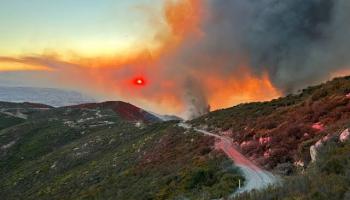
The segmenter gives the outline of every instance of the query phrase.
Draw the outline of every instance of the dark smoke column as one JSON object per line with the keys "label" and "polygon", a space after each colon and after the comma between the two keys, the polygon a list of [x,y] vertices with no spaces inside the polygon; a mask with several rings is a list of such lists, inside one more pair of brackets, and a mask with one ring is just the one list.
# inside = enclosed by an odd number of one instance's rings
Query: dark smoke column
{"label": "dark smoke column", "polygon": [[211,111],[210,110],[210,106],[208,103],[207,98],[204,91],[200,84],[196,79],[192,77],[188,77],[185,82],[184,84],[185,92],[185,96],[184,96],[186,103],[188,115],[188,119],[193,119],[197,117],[199,117],[206,114]]}

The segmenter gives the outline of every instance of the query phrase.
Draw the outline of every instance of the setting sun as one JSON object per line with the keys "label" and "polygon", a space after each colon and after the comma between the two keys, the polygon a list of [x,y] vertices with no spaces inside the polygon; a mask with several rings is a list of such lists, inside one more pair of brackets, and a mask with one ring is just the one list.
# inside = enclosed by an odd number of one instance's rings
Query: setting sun
{"label": "setting sun", "polygon": [[138,86],[144,86],[146,83],[145,79],[142,77],[138,77],[134,79],[133,83]]}

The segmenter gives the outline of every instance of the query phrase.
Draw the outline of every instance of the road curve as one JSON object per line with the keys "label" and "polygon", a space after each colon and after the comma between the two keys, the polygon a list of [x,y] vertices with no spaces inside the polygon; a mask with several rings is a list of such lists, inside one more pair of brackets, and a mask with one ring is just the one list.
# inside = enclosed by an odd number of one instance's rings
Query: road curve
{"label": "road curve", "polygon": [[[235,146],[232,141],[232,139],[224,136],[220,136],[216,134],[211,133],[205,130],[194,128],[194,130],[203,134],[217,138],[215,145],[215,147],[222,150],[235,164],[239,168],[240,168],[246,180],[245,185],[235,192],[234,195],[250,191],[254,189],[259,190],[267,187],[268,186],[279,182],[279,178],[278,178],[271,173],[263,169],[256,165],[239,152],[237,150]],[[179,126],[190,130],[191,126],[184,123],[180,123]]]}

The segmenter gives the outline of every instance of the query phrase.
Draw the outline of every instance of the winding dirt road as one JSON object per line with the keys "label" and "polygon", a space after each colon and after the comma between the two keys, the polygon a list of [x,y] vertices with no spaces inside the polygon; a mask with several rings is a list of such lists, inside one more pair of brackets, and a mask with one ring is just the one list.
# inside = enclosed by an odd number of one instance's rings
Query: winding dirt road
{"label": "winding dirt road", "polygon": [[[240,168],[246,180],[245,185],[236,191],[234,195],[250,191],[254,189],[258,190],[279,182],[279,179],[271,173],[259,167],[252,162],[244,156],[239,152],[237,151],[235,146],[230,138],[224,136],[220,136],[201,129],[194,128],[194,130],[203,134],[217,138],[215,145],[216,148],[220,149],[231,159],[232,159],[237,167]],[[191,126],[184,123],[180,123],[179,126],[190,130]]]}

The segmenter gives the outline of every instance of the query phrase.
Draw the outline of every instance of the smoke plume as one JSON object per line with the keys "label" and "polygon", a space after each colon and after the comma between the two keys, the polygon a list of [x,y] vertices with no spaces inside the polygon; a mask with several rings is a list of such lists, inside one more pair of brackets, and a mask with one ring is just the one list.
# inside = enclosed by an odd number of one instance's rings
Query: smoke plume
{"label": "smoke plume", "polygon": [[[349,52],[350,48],[350,41],[347,37],[350,33],[350,26],[348,20],[350,16],[350,2],[346,0],[287,0],[283,1],[277,0],[233,0],[229,1],[217,0],[208,2],[210,8],[211,18],[204,28],[208,34],[205,47],[209,51],[219,54],[229,54],[232,63],[243,58],[248,58],[250,66],[257,75],[267,71],[274,85],[286,93],[292,92],[305,86],[325,79],[332,72],[350,66]],[[228,70],[226,65],[222,65],[224,72]]]}
{"label": "smoke plume", "polygon": [[[350,48],[350,39],[346,37],[350,35],[350,25],[348,21],[350,17],[350,2],[345,0],[288,0],[284,1],[276,0],[229,0],[218,0],[212,1],[206,0],[204,4],[208,14],[203,20],[200,28],[204,35],[200,39],[189,37],[172,57],[169,62],[179,71],[195,71],[196,75],[214,76],[226,81],[233,77],[238,81],[243,73],[239,70],[244,62],[254,76],[261,77],[266,73],[275,87],[284,93],[289,93],[311,84],[327,79],[332,72],[340,70],[350,66],[349,52]],[[206,104],[196,104],[201,110],[205,110]],[[247,84],[246,80],[242,81],[241,85]]]}
{"label": "smoke plume", "polygon": [[202,89],[202,88],[201,84],[192,77],[191,79],[189,76],[184,85],[185,91],[185,96],[184,96],[187,107],[186,109],[188,113],[185,115],[188,116],[188,119],[192,119],[202,115],[207,114],[210,110],[210,106],[205,95],[206,95]]}

